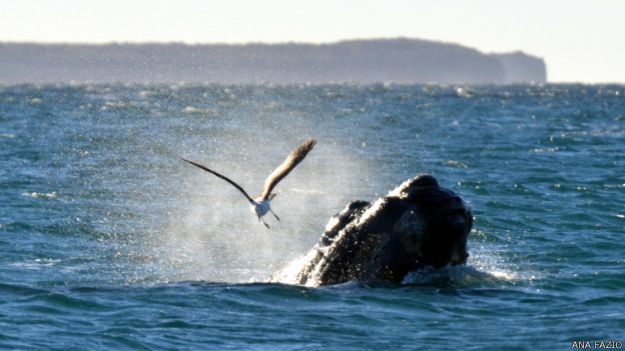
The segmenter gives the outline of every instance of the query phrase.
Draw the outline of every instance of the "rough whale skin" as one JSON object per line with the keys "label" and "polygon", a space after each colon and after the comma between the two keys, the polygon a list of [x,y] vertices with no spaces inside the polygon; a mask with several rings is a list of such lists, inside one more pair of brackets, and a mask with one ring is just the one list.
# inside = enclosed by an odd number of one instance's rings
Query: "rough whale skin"
{"label": "rough whale skin", "polygon": [[420,175],[406,181],[385,196],[371,203],[364,201],[355,201],[350,203],[339,213],[330,220],[320,240],[308,255],[307,261],[296,277],[299,284],[317,286],[342,283],[349,281],[380,282],[400,283],[407,273],[429,266],[439,268],[449,265],[458,265],[465,264],[468,256],[467,249],[467,239],[473,223],[473,216],[471,210],[463,200],[451,190],[440,187],[437,180],[432,175]]}

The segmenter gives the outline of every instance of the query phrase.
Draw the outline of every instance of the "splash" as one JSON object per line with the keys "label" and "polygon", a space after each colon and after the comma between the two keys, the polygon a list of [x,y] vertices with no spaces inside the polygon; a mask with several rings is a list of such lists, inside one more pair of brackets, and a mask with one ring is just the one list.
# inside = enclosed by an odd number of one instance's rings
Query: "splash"
{"label": "splash", "polygon": [[[250,282],[264,282],[277,271],[310,249],[318,239],[323,230],[325,222],[349,200],[358,196],[359,184],[352,184],[355,175],[368,174],[368,164],[344,151],[337,144],[329,145],[322,140],[312,153],[276,187],[278,196],[272,201],[272,207],[281,219],[267,218],[272,229],[267,229],[258,223],[256,217],[250,214],[247,203],[241,194],[222,180],[190,167],[174,158],[167,160],[176,166],[159,183],[166,184],[167,206],[162,207],[160,228],[155,228],[156,223],[147,223],[150,233],[134,250],[151,258],[133,274],[133,280],[142,274],[151,276],[153,280],[166,281],[196,280],[235,283]],[[238,138],[220,139],[207,145],[191,145],[185,155],[217,169],[239,183],[253,196],[260,190],[267,175],[281,163],[293,146],[300,142],[299,138],[289,137],[274,143],[256,145],[242,142]],[[196,154],[206,150],[209,156]]]}
{"label": "splash", "polygon": [[[401,284],[404,285],[437,285],[441,284],[449,286],[465,286],[501,283],[502,282],[515,282],[521,278],[513,272],[494,267],[486,268],[478,264],[478,266],[471,265],[449,266],[439,269],[428,267],[409,273],[405,276]],[[314,250],[310,250],[308,254],[293,260],[280,269],[271,277],[270,281],[284,284],[299,285],[299,274],[315,255]],[[319,287],[316,282],[310,280],[304,285],[308,287]]]}
{"label": "splash", "polygon": [[[490,284],[505,282],[515,282],[522,279],[517,273],[501,267],[501,262],[495,264],[492,259],[486,260],[482,257],[477,259],[473,258],[467,265],[449,266],[443,268],[437,269],[426,267],[407,274],[402,281],[401,285],[437,285],[441,284],[451,286],[464,286]],[[284,284],[299,285],[299,274],[315,255],[315,249],[309,251],[307,255],[298,258],[291,261],[278,271],[271,277],[270,281]],[[304,285],[308,287],[318,287],[319,285],[314,280],[310,280]],[[530,279],[536,278],[533,275]],[[315,276],[314,271],[311,275]]]}
{"label": "splash", "polygon": [[[269,281],[283,284],[294,285],[299,285],[299,274],[315,255],[314,250],[310,250],[308,254],[295,259],[286,264],[285,266],[272,275]],[[309,280],[305,286],[314,287],[319,285],[311,280]]]}

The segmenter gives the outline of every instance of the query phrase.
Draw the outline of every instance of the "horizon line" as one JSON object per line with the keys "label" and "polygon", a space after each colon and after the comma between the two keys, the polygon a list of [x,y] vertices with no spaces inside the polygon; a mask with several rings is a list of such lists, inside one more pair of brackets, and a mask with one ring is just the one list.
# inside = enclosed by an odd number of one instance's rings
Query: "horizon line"
{"label": "horizon line", "polygon": [[554,85],[573,85],[596,86],[604,86],[615,85],[625,87],[625,82],[613,81],[592,82],[584,81],[548,81],[541,83],[532,82],[522,83],[439,83],[435,82],[417,83],[401,83],[389,81],[385,81],[361,83],[348,81],[342,82],[314,83],[304,81],[295,83],[254,82],[238,83],[205,82],[185,81],[151,82],[121,82],[123,81],[109,82],[73,81],[64,82],[60,81],[39,83],[26,81],[17,83],[7,83],[0,81],[0,87],[27,85],[43,86],[56,85],[104,85],[141,85],[145,86],[156,85],[199,85],[242,86],[259,86],[268,85],[273,86],[306,85],[318,86],[329,85],[343,85],[366,86],[386,85],[395,86],[423,86],[460,87],[508,86],[527,86]]}
{"label": "horizon line", "polygon": [[404,36],[381,36],[379,37],[367,37],[347,38],[325,41],[298,41],[294,40],[276,41],[266,41],[258,40],[221,42],[213,41],[198,41],[176,40],[165,41],[141,40],[125,40],[121,41],[113,40],[89,42],[81,41],[62,41],[52,40],[48,41],[26,40],[6,40],[0,39],[0,45],[7,44],[49,45],[71,45],[94,46],[119,45],[170,45],[203,46],[217,45],[232,46],[263,45],[305,45],[318,46],[333,45],[350,42],[371,41],[397,41],[401,40],[410,41],[417,41],[441,44],[461,46],[465,48],[472,49],[484,54],[521,53],[531,56],[542,58],[543,56],[526,51],[522,49],[516,49],[508,51],[483,51],[474,46],[457,42]]}

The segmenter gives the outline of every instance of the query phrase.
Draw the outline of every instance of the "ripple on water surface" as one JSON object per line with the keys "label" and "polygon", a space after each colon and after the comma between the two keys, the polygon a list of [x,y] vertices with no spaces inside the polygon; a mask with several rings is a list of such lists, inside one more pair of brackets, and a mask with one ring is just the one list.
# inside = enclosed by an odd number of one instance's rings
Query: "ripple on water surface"
{"label": "ripple on water surface", "polygon": [[[174,85],[24,85],[0,87],[0,268],[0,347],[10,349],[151,349],[456,349],[569,349],[573,340],[617,340],[625,329],[623,257],[624,183],[625,87],[617,85],[438,86],[350,85],[231,86],[178,84]],[[403,285],[371,285],[355,283],[319,288],[265,283],[270,275],[304,255],[316,242],[328,219],[353,199],[373,200],[415,174],[429,172],[470,203],[476,218],[469,241],[469,266],[416,272],[406,277]],[[267,231],[250,214],[240,194],[218,179],[185,167],[179,155],[213,166],[254,192],[291,148],[312,135],[320,141],[312,154],[276,188],[280,193],[272,205],[282,220]]]}

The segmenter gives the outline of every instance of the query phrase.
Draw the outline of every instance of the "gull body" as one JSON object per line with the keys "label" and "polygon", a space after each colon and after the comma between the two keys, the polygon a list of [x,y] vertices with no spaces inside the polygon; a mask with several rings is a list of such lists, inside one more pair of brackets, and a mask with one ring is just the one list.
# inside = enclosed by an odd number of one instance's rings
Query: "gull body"
{"label": "gull body", "polygon": [[249,195],[242,187],[230,179],[198,163],[182,158],[183,160],[224,180],[233,186],[245,196],[250,205],[250,211],[256,215],[259,221],[263,223],[269,229],[269,225],[264,221],[263,217],[270,211],[278,221],[280,219],[271,209],[270,202],[277,195],[272,192],[276,185],[285,177],[289,174],[291,170],[301,162],[312,149],[316,143],[316,139],[310,138],[296,148],[287,156],[286,160],[271,173],[265,181],[261,195],[253,199]]}
{"label": "gull body", "polygon": [[254,199],[254,203],[250,204],[250,211],[255,214],[260,218],[267,214],[271,209],[270,208],[270,201],[272,200],[264,200],[261,198],[256,198],[258,199]]}

